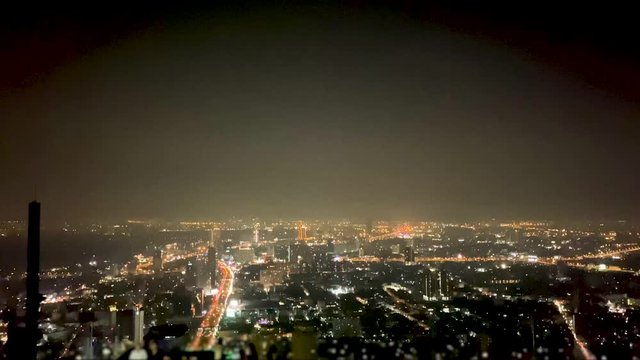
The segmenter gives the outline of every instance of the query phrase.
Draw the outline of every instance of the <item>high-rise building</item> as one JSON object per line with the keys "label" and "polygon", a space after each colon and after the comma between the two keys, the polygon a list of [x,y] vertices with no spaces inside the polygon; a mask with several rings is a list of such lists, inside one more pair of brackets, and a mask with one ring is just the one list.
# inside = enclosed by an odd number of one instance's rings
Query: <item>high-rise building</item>
{"label": "high-rise building", "polygon": [[38,322],[40,310],[40,304],[42,300],[42,296],[39,292],[40,245],[40,203],[36,201],[31,201],[28,207],[28,228],[27,251],[27,266],[26,289],[27,294],[26,305],[26,312],[23,326],[18,318],[17,311],[13,308],[9,308],[3,314],[3,320],[8,321],[7,332],[7,342],[3,345],[2,353],[9,359],[16,359],[35,360],[37,357],[37,344],[42,335],[38,327]]}
{"label": "high-rise building", "polygon": [[306,240],[307,236],[306,230],[308,230],[302,221],[299,221],[297,227],[297,240]]}
{"label": "high-rise building", "polygon": [[294,263],[305,262],[311,262],[313,259],[311,250],[308,244],[304,242],[297,242],[290,245],[290,251],[289,249],[290,258],[290,262],[296,262]]}
{"label": "high-rise building", "polygon": [[425,300],[433,300],[437,299],[437,295],[439,291],[438,286],[438,281],[436,271],[428,271],[425,277],[425,297],[424,295]]}
{"label": "high-rise building", "polygon": [[403,250],[404,259],[406,263],[411,263],[415,262],[415,257],[414,250],[413,246],[405,246]]}
{"label": "high-rise building", "polygon": [[313,249],[311,253],[312,259],[309,264],[313,267],[314,271],[330,271],[334,270],[334,266],[333,255],[321,250]]}
{"label": "high-rise building", "polygon": [[443,300],[447,300],[451,298],[452,286],[453,285],[450,276],[448,272],[444,270],[441,270],[440,273],[440,289],[441,299]]}
{"label": "high-rise building", "polygon": [[256,223],[254,227],[253,239],[253,244],[256,245],[257,245],[259,241],[259,237],[260,233],[259,234],[260,223]]}
{"label": "high-rise building", "polygon": [[32,201],[29,205],[27,256],[27,270],[26,289],[27,293],[26,314],[26,324],[27,345],[25,352],[25,359],[36,359],[37,351],[37,343],[39,339],[38,328],[38,323],[40,304],[42,297],[39,291],[40,244],[40,202]]}
{"label": "high-rise building", "polygon": [[330,254],[335,255],[336,251],[335,246],[335,242],[333,239],[329,239],[327,243],[327,254]]}
{"label": "high-rise building", "polygon": [[281,260],[287,262],[291,262],[291,245],[289,244],[278,244],[274,246],[274,256],[276,259]]}
{"label": "high-rise building", "polygon": [[212,289],[216,287],[217,281],[216,274],[217,276],[217,252],[215,246],[210,245],[208,249],[207,260],[207,266],[209,274],[210,285]]}
{"label": "high-rise building", "polygon": [[163,259],[162,257],[163,255],[161,247],[154,250],[153,259],[153,264],[154,272],[157,274],[161,273],[163,269]]}
{"label": "high-rise building", "polygon": [[207,266],[209,277],[209,282],[212,289],[216,288],[217,282],[217,262],[218,254],[222,253],[219,247],[221,243],[220,238],[221,234],[219,229],[211,229],[210,234],[209,245],[207,255]]}
{"label": "high-rise building", "polygon": [[401,252],[400,244],[395,244],[390,246],[390,251],[391,249],[392,254],[400,254]]}
{"label": "high-rise building", "polygon": [[451,294],[450,283],[448,274],[446,271],[432,270],[426,274],[425,285],[425,300],[446,300],[450,298]]}
{"label": "high-rise building", "polygon": [[114,311],[111,315],[111,325],[117,327],[117,334],[120,339],[128,339],[135,343],[142,343],[144,334],[144,311],[137,309],[129,309],[127,310]]}
{"label": "high-rise building", "polygon": [[196,267],[192,261],[188,261],[185,273],[185,286],[190,287],[196,287],[197,285],[197,277],[198,279]]}
{"label": "high-rise building", "polygon": [[223,241],[221,241],[222,234],[220,229],[210,229],[209,232],[209,246],[215,247],[218,255],[224,253],[224,245]]}

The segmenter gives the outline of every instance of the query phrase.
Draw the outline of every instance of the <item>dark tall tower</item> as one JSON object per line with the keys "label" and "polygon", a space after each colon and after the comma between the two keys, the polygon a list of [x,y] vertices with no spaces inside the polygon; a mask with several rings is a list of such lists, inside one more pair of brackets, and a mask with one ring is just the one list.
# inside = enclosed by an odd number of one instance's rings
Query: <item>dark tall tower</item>
{"label": "dark tall tower", "polygon": [[403,249],[403,253],[405,262],[410,263],[416,262],[415,261],[415,255],[413,246],[409,245],[411,246],[405,246]]}
{"label": "dark tall tower", "polygon": [[216,279],[217,261],[216,250],[215,246],[210,246],[208,249],[207,263],[208,271],[209,271],[211,288],[214,289],[216,286]]}
{"label": "dark tall tower", "polygon": [[194,262],[189,261],[186,268],[185,275],[185,286],[188,287],[196,287],[197,285],[197,277],[198,279],[196,266]]}
{"label": "dark tall tower", "polygon": [[209,274],[210,279],[210,283],[211,289],[215,289],[217,281],[216,277],[217,273],[217,250],[220,242],[219,238],[220,236],[220,232],[214,229],[210,229],[210,237],[207,258],[207,266]]}
{"label": "dark tall tower", "polygon": [[329,239],[327,243],[327,249],[326,253],[328,254],[335,255],[335,242],[333,239]]}
{"label": "dark tall tower", "polygon": [[154,273],[159,274],[162,272],[163,268],[163,253],[161,248],[158,248],[154,250],[153,259],[153,263]]}
{"label": "dark tall tower", "polygon": [[41,300],[41,296],[39,292],[40,243],[40,203],[34,201],[29,204],[27,259],[27,271],[26,288],[27,292],[26,311],[26,321],[25,321],[28,346],[25,350],[26,359],[36,359],[36,348],[38,340],[38,327],[39,309]]}

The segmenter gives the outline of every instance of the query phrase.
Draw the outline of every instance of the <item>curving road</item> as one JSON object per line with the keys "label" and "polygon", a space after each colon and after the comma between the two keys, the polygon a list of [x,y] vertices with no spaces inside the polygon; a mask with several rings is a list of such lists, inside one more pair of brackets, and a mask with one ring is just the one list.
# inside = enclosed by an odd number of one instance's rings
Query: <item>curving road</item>
{"label": "curving road", "polygon": [[231,268],[222,261],[217,262],[218,272],[221,276],[217,292],[213,297],[210,307],[203,319],[201,326],[198,330],[196,335],[187,348],[189,350],[196,350],[211,349],[215,344],[218,327],[224,315],[227,305],[229,297],[232,292],[234,276]]}

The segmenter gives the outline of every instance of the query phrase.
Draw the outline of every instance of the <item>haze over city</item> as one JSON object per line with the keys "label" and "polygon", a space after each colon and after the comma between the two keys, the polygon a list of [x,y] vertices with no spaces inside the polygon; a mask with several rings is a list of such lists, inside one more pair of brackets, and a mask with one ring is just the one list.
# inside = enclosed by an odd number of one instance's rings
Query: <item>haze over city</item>
{"label": "haze over city", "polygon": [[[638,110],[633,93],[597,80],[623,69],[628,83],[636,74],[622,60],[596,46],[568,40],[564,63],[524,41],[510,40],[470,23],[448,23],[434,13],[432,22],[411,12],[417,9],[400,7],[296,4],[286,7],[256,6],[245,12],[241,6],[212,6],[201,12],[168,8],[147,14],[136,21],[115,13],[117,6],[101,15],[90,13],[88,19],[61,11],[48,24],[11,28],[11,47],[3,53],[2,64],[13,65],[16,70],[4,77],[0,107],[0,153],[4,176],[0,177],[0,217],[9,219],[24,213],[22,203],[36,192],[49,211],[43,221],[93,221],[129,218],[204,219],[243,216],[280,217],[486,219],[491,218],[638,219],[640,168],[634,156],[640,152]],[[606,71],[571,52],[575,48],[612,65]],[[522,24],[517,31],[532,30],[536,39],[542,38],[547,30]]]}
{"label": "haze over city", "polygon": [[278,1],[106,1],[3,4],[0,20],[0,360],[579,360],[640,359],[640,91],[637,13],[626,4],[546,1]]}

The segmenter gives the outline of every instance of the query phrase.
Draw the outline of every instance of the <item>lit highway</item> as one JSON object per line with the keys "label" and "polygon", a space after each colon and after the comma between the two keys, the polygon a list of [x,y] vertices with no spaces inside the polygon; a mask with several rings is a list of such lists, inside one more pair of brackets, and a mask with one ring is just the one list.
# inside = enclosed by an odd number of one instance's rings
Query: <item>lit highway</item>
{"label": "lit highway", "polygon": [[393,239],[400,237],[401,233],[398,231],[394,232],[392,232],[379,235],[375,236],[370,236],[368,239],[369,242],[373,242],[377,241]]}
{"label": "lit highway", "polygon": [[596,360],[596,357],[589,350],[584,342],[580,338],[576,333],[575,328],[573,321],[568,314],[568,310],[564,308],[562,301],[557,300],[552,301],[562,316],[569,329],[571,332],[574,339],[576,353],[574,354],[577,359],[592,360]]}
{"label": "lit highway", "polygon": [[632,246],[634,247],[629,247],[622,249],[599,253],[593,254],[587,254],[574,257],[577,260],[583,259],[604,258],[608,258],[608,257],[624,255],[633,252],[640,251],[640,246]]}
{"label": "lit highway", "polygon": [[234,276],[232,271],[228,265],[219,260],[217,264],[220,276],[221,275],[217,292],[213,297],[210,307],[203,319],[201,326],[198,330],[196,335],[187,348],[191,350],[211,349],[215,344],[218,327],[224,315],[230,294],[232,293]]}
{"label": "lit highway", "polygon": [[[531,258],[524,256],[497,256],[475,257],[468,257],[461,254],[456,256],[444,257],[416,257],[414,261],[418,263],[427,262],[523,262],[538,263],[548,265],[555,265],[559,261],[576,261],[588,259],[600,259],[609,258],[615,256],[621,256],[635,252],[640,251],[640,246],[634,246],[621,249],[592,254],[591,253],[580,255],[560,257],[537,257]],[[347,261],[354,262],[380,262],[384,261],[395,262],[404,262],[404,258],[388,259],[384,259],[373,256],[364,256],[360,257],[349,257]],[[383,236],[391,236],[391,234],[386,234]],[[575,266],[582,266],[580,263]]]}
{"label": "lit highway", "polygon": [[[398,304],[410,309],[414,308],[413,306],[394,294],[394,290],[395,291],[403,290],[409,292],[411,291],[397,284],[384,284],[383,287],[384,291]],[[406,318],[407,319],[416,323],[421,327],[426,330],[430,329],[429,325],[421,320],[416,318],[408,312],[403,310],[397,306],[395,306],[388,304],[384,304],[384,307],[389,310]]]}

